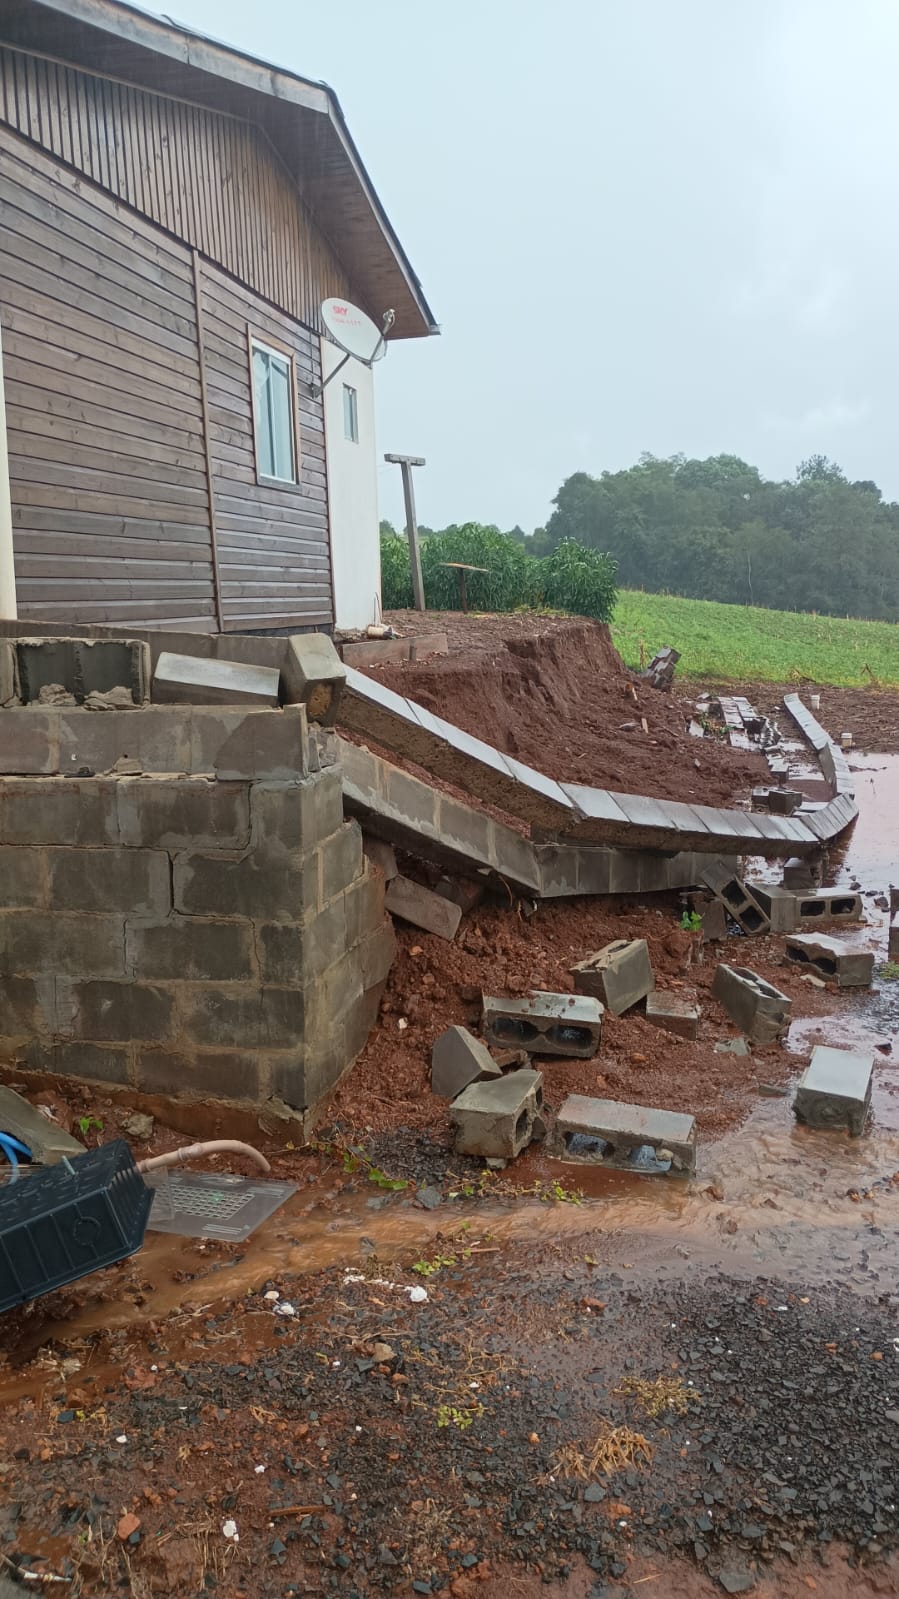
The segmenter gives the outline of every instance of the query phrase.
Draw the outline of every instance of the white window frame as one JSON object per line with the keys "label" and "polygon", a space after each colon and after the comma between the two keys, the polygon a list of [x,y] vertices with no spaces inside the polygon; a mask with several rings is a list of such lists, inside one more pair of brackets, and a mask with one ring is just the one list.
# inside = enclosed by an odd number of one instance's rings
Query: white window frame
{"label": "white window frame", "polygon": [[[296,488],[300,481],[300,435],[295,357],[291,350],[257,334],[248,326],[248,355],[253,424],[253,444],[257,483],[284,489]],[[258,351],[288,368],[289,417],[291,434],[291,477],[283,477],[264,471],[260,462],[261,426],[257,402],[254,357]]]}
{"label": "white window frame", "polygon": [[343,383],[343,392],[344,436],[346,441],[358,445],[359,437],[358,391],[354,385]]}

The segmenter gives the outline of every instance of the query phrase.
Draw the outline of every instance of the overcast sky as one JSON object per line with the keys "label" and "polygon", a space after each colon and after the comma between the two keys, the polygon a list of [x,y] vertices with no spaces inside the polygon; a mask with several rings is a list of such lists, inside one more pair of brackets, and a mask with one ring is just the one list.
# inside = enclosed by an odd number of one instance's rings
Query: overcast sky
{"label": "overcast sky", "polygon": [[[436,0],[252,0],[171,0],[177,20],[333,86],[376,187],[443,329],[439,339],[398,342],[378,371],[379,449],[426,456],[417,484],[419,517],[429,525],[476,520],[531,529],[545,520],[562,479],[578,469],[597,473],[631,464],[641,452],[738,453],[772,477],[791,476],[799,459],[819,450],[837,459],[850,477],[874,478],[890,498],[899,498],[899,93],[899,9],[894,0]],[[398,468],[380,465],[382,514],[401,522]]]}

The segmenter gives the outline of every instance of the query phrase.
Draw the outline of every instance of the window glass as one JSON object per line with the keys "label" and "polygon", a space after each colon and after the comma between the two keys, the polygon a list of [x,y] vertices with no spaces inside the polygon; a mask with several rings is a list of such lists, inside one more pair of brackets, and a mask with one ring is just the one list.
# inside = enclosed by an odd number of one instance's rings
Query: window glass
{"label": "window glass", "polygon": [[260,475],[287,482],[296,482],[294,435],[294,424],[291,363],[288,357],[254,342],[252,352],[255,411],[257,467]]}
{"label": "window glass", "polygon": [[352,442],[358,442],[358,409],[357,392],[355,388],[345,384],[343,387],[345,438]]}

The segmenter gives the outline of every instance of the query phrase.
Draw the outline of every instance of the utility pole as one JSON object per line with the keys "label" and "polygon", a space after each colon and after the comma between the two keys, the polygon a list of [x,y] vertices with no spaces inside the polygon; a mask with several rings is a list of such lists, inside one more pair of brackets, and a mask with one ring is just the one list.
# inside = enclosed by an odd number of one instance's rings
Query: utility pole
{"label": "utility pole", "polygon": [[412,474],[412,467],[422,467],[426,465],[426,459],[408,455],[392,454],[385,454],[384,461],[390,464],[397,464],[401,467],[406,519],[406,531],[409,545],[412,581],[415,608],[423,613],[426,609],[419,543]]}

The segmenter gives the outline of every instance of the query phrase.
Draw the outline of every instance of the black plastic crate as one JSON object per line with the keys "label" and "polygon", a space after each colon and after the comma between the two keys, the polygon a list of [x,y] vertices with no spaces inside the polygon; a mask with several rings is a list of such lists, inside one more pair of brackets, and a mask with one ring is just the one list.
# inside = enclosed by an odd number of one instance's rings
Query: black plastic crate
{"label": "black plastic crate", "polygon": [[31,1171],[28,1176],[0,1187],[0,1312],[59,1288],[98,1269],[127,1258],[142,1246],[153,1194],[136,1167],[128,1143],[118,1139],[49,1168]]}

